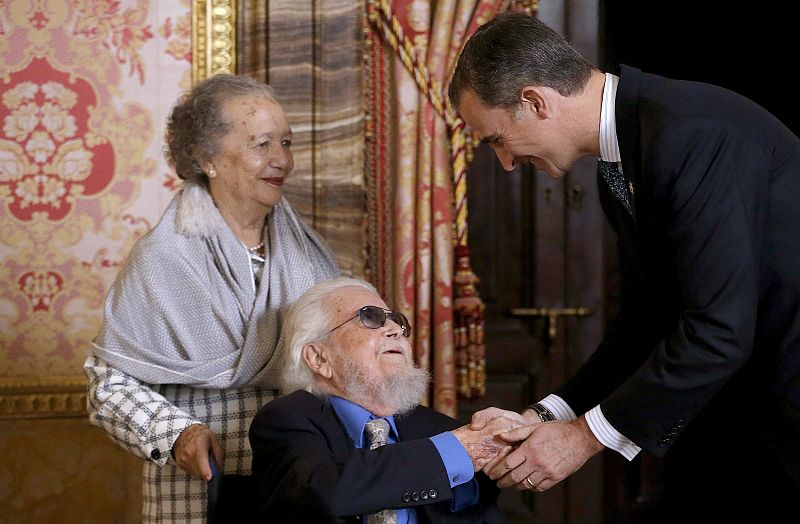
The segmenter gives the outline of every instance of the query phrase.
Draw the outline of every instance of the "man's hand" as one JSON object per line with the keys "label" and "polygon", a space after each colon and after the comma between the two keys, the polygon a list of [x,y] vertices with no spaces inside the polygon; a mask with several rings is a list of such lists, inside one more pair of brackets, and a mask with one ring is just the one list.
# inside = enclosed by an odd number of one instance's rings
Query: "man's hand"
{"label": "man's hand", "polygon": [[483,424],[479,430],[473,430],[468,424],[452,431],[464,447],[472,460],[475,472],[481,469],[499,454],[504,455],[511,451],[511,446],[505,441],[500,439],[497,435],[518,427],[523,423],[517,417],[514,418],[499,416],[495,417]]}
{"label": "man's hand", "polygon": [[180,468],[192,475],[207,481],[211,479],[212,475],[208,457],[210,451],[212,451],[219,467],[222,468],[224,456],[222,447],[217,436],[206,426],[202,424],[193,424],[183,430],[173,446],[174,458]]}
{"label": "man's hand", "polygon": [[[515,412],[493,407],[490,407],[474,413],[471,420],[470,429],[475,430],[480,430],[491,420],[498,417],[504,417],[508,419],[517,421],[521,424],[528,424],[534,421],[533,419],[529,420],[525,417]],[[538,416],[536,416],[535,421],[539,420]]]}
{"label": "man's hand", "polygon": [[498,486],[502,488],[514,486],[518,489],[531,489],[535,491],[545,491],[576,471],[590,458],[602,450],[603,446],[592,433],[583,416],[576,420],[568,421],[554,421],[523,426],[498,435],[503,440],[509,443],[524,441],[503,460],[489,464],[485,471],[491,478],[498,481]]}
{"label": "man's hand", "polygon": [[[499,417],[503,417],[516,422],[518,426],[533,423],[541,423],[537,413],[530,411],[522,414],[494,407],[490,407],[473,414],[470,425],[470,429],[477,431],[481,430],[491,421]],[[482,458],[473,462],[479,469],[483,469],[485,473],[491,470],[514,449],[510,446],[504,446],[502,450],[493,458],[487,460]],[[531,418],[524,416],[527,414],[532,414]]]}

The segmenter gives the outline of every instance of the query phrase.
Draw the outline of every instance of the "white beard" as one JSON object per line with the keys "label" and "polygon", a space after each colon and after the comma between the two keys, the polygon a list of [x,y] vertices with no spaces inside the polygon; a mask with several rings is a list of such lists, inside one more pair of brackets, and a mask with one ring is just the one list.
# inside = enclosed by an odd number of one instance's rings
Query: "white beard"
{"label": "white beard", "polygon": [[392,415],[400,415],[412,409],[418,404],[430,381],[430,374],[426,371],[417,367],[410,363],[396,369],[391,375],[375,376],[369,376],[347,353],[340,355],[344,381],[341,386],[347,399],[360,404],[364,401],[382,406],[391,407]]}

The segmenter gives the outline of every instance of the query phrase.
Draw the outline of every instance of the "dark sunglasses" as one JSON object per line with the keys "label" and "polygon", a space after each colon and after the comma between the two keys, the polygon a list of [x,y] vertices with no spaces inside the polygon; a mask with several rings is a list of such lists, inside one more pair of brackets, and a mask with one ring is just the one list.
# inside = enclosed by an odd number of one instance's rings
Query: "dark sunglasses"
{"label": "dark sunglasses", "polygon": [[351,321],[356,318],[359,318],[363,326],[370,329],[377,329],[385,325],[387,318],[394,322],[402,328],[402,333],[404,337],[409,337],[411,332],[411,327],[407,318],[404,314],[379,307],[370,305],[360,308],[354,315],[325,333],[326,335]]}

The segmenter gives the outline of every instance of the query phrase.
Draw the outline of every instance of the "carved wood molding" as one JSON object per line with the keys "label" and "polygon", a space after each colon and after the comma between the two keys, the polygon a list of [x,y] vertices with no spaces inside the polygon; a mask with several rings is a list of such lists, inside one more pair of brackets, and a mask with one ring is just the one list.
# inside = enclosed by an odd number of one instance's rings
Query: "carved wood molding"
{"label": "carved wood molding", "polygon": [[3,379],[0,383],[0,419],[72,417],[86,417],[86,381],[81,377],[49,377],[51,378]]}
{"label": "carved wood molding", "polygon": [[193,51],[192,74],[192,79],[194,83],[219,73],[235,74],[236,68],[236,0],[195,0],[193,4],[192,21],[192,47]]}

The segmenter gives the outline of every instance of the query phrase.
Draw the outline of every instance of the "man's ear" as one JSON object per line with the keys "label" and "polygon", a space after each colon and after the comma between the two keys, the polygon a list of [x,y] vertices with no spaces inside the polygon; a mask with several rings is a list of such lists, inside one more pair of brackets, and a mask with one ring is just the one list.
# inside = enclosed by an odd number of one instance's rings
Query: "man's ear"
{"label": "man's ear", "polygon": [[332,371],[330,362],[322,345],[314,343],[309,343],[302,348],[302,357],[306,364],[312,371],[314,373],[329,380],[332,376]]}
{"label": "man's ear", "polygon": [[546,118],[550,109],[548,93],[540,86],[530,85],[532,86],[525,86],[521,89],[519,98],[520,104],[524,111],[529,111],[536,116],[540,118]]}

